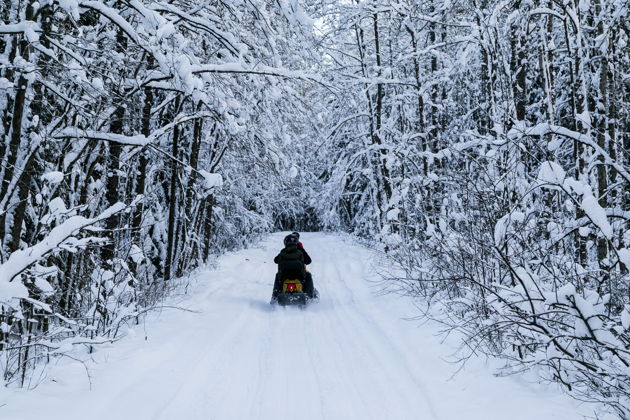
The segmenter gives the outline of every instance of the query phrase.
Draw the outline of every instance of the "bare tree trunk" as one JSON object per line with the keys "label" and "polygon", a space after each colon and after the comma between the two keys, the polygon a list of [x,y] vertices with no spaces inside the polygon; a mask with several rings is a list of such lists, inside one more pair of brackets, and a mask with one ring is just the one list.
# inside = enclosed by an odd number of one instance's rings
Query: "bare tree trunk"
{"label": "bare tree trunk", "polygon": [[[17,89],[13,105],[13,111],[11,121],[11,133],[8,147],[4,148],[4,153],[2,159],[4,169],[4,173],[0,187],[0,200],[4,199],[7,194],[12,194],[13,192],[9,191],[9,187],[13,180],[16,165],[22,141],[22,131],[26,106],[27,93],[29,86],[28,80],[20,73],[17,83]],[[28,42],[24,37],[16,46],[13,52],[16,53],[16,49],[19,48],[19,52],[23,59],[28,61],[30,56],[30,47]],[[0,209],[0,239],[3,248],[5,243],[6,227],[6,219],[8,208]],[[32,3],[29,3],[26,8],[25,16],[27,20],[32,20],[34,12]],[[8,206],[11,200],[6,200]]]}
{"label": "bare tree trunk", "polygon": [[[142,111],[142,134],[147,138],[151,132],[151,113],[153,102],[153,89],[147,86],[144,90],[144,105]],[[148,162],[147,156],[142,152],[139,157],[135,195],[145,195],[146,174]],[[132,227],[136,243],[141,244],[142,240],[142,221],[144,214],[144,203],[140,202],[135,211],[132,223]],[[149,59],[147,66],[151,66],[152,60]]]}
{"label": "bare tree trunk", "polygon": [[[481,58],[480,99],[480,115],[478,121],[478,130],[481,135],[485,135],[489,132],[490,126],[489,110],[490,106],[490,89],[491,91],[489,73],[490,61],[488,47],[485,41],[485,37],[482,36],[480,50]],[[478,19],[479,25],[481,23]]]}
{"label": "bare tree trunk", "polygon": [[[169,195],[168,231],[167,246],[167,253],[164,271],[164,281],[171,280],[173,260],[176,253],[176,232],[177,226],[176,222],[177,202],[177,185],[178,181],[177,164],[174,160],[171,160],[170,190]],[[173,130],[172,141],[172,146],[171,153],[173,157],[177,157],[179,153],[179,144],[180,128],[176,125]],[[180,107],[180,98],[178,97],[175,103],[175,113],[177,113]]]}
{"label": "bare tree trunk", "polygon": [[[570,62],[571,88],[571,101],[573,106],[572,129],[584,133],[586,129],[583,122],[582,117],[585,110],[585,92],[583,86],[584,83],[582,56],[581,34],[578,34],[578,40],[574,50],[568,53],[572,58],[572,66]],[[573,148],[573,159],[576,164],[574,174],[575,179],[580,179],[584,171],[585,166],[584,151],[584,146],[577,141],[574,141]],[[587,259],[586,245],[584,239],[577,233],[575,237],[576,246],[580,263],[584,264]],[[571,47],[569,27],[566,19],[564,25],[565,33],[565,37],[569,50]],[[580,206],[576,207],[576,218],[579,219],[586,215]],[[574,1],[571,6],[574,12],[577,12]]]}
{"label": "bare tree trunk", "polygon": [[[106,175],[106,198],[108,206],[112,206],[119,202],[119,193],[120,179],[119,175],[120,159],[122,147],[119,143],[114,142],[110,142],[109,147],[108,162]],[[102,247],[101,254],[106,266],[112,267],[111,260],[115,257],[116,251],[116,230],[119,225],[119,216],[115,215],[105,220],[105,226],[107,231],[108,243]],[[110,127],[110,131],[115,134],[123,134],[124,130],[124,121],[126,110],[125,105],[121,103],[117,107],[112,117]],[[116,39],[118,52],[124,53],[127,45],[127,38],[123,31],[118,29]]]}
{"label": "bare tree trunk", "polygon": [[7,249],[10,254],[20,248],[22,226],[25,219],[26,215],[31,178],[31,170],[36,153],[33,153],[27,160],[24,166],[23,171],[19,178],[17,192],[18,190],[18,205],[13,213],[13,217],[10,240],[7,244]]}
{"label": "bare tree trunk", "polygon": [[[420,66],[417,55],[419,50],[414,30],[409,26],[407,26],[407,30],[410,35],[414,53],[414,57],[413,61],[414,65],[414,72],[417,94],[417,121],[416,128],[418,133],[422,133],[421,140],[421,150],[426,153],[427,147],[427,137],[425,132],[426,128],[424,113],[424,100],[421,89]],[[423,175],[427,175],[428,171],[428,160],[424,154],[421,158],[423,171]]]}
{"label": "bare tree trunk", "polygon": [[[383,200],[381,198],[382,193],[380,185],[381,177],[378,170],[379,165],[378,160],[378,153],[374,154],[370,153],[368,159],[370,169],[373,174],[373,179],[370,180],[372,192],[371,197],[372,205],[376,220],[375,221],[376,225],[382,228],[382,209],[381,205]],[[358,49],[363,77],[368,78],[369,76],[367,69],[364,36],[364,32],[362,27],[357,24],[355,28]],[[369,113],[369,119],[370,141],[373,145],[376,134],[376,130],[375,113],[373,101],[368,84],[365,84],[365,92]]]}
{"label": "bare tree trunk", "polygon": [[[526,87],[526,69],[525,38],[521,32],[525,30],[519,27],[519,21],[514,21],[511,27],[511,36],[512,54],[511,61],[512,73],[514,78],[513,89],[513,94],[515,101],[515,107],[516,119],[519,121],[524,121],[526,117],[526,100],[527,96]],[[520,8],[520,1],[517,1],[514,6],[515,9]]]}
{"label": "bare tree trunk", "polygon": [[[200,206],[194,206],[194,201],[196,196],[196,192],[195,188],[197,175],[194,171],[198,170],[199,156],[200,152],[203,128],[203,119],[195,119],[193,127],[193,138],[191,146],[189,165],[193,170],[189,176],[186,188],[186,195],[184,209],[185,216],[182,223],[181,238],[181,243],[186,244],[189,238],[187,233],[190,231],[194,232],[194,222],[197,217],[194,213],[195,209],[199,212]],[[188,263],[189,258],[193,250],[193,246],[184,245],[184,248],[187,252],[180,260],[177,271],[177,276],[181,276],[185,267]],[[202,105],[198,103],[198,108]],[[198,241],[198,237],[193,240]]]}
{"label": "bare tree trunk", "polygon": [[[608,205],[607,195],[608,189],[608,178],[607,167],[604,162],[604,158],[600,155],[597,160],[601,162],[597,167],[597,180],[598,186],[599,204],[605,209]],[[602,150],[607,150],[608,148],[606,137],[608,128],[606,115],[600,115],[597,131],[597,141]],[[599,83],[600,89],[600,93],[603,102],[607,96],[606,90],[608,74],[607,75],[608,68],[607,64],[603,63],[600,69],[600,79]],[[600,238],[597,245],[597,251],[598,259],[600,263],[608,256],[608,243],[606,239]],[[606,109],[606,104],[599,104]]]}
{"label": "bare tree trunk", "polygon": [[[385,195],[381,204],[380,202],[381,211],[386,213],[388,210],[389,202],[393,194],[389,170],[387,166],[387,159],[388,151],[383,147],[382,132],[384,89],[383,82],[378,82],[377,87],[375,106],[375,128],[373,138],[374,144],[378,145],[380,150],[379,169],[379,175],[382,179],[382,183]],[[378,78],[382,78],[382,62],[379,33],[378,16],[376,12],[373,16],[373,23],[375,42],[375,53],[376,63],[379,70]]]}
{"label": "bare tree trunk", "polygon": [[203,252],[203,260],[206,261],[208,259],[211,247],[211,240],[213,233],[213,226],[212,222],[215,199],[213,195],[211,195],[205,198],[204,212],[205,210],[204,225],[203,232],[205,240]]}
{"label": "bare tree trunk", "polygon": [[[112,141],[109,145],[108,166],[106,177],[106,199],[109,207],[115,204],[119,201],[119,191],[120,178],[118,173],[120,163],[121,145]],[[102,247],[101,256],[106,264],[110,264],[115,255],[116,247],[116,235],[115,231],[119,223],[119,216],[112,216],[105,221],[105,226],[107,231],[108,243]],[[125,114],[125,107],[119,106],[114,113],[110,128],[113,134],[123,134],[123,121]]]}

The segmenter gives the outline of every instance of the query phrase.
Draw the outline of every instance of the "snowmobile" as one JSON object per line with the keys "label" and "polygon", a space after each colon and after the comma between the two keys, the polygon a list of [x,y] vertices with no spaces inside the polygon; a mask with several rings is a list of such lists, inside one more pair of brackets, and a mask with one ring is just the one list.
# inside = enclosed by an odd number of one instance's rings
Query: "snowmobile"
{"label": "snowmobile", "polygon": [[282,291],[278,293],[277,297],[271,301],[272,304],[277,302],[281,306],[294,305],[305,306],[310,300],[319,300],[319,294],[316,288],[314,291],[314,297],[311,299],[303,290],[303,284],[301,280],[297,279],[284,279],[282,286]]}
{"label": "snowmobile", "polygon": [[277,295],[277,303],[282,306],[291,305],[306,305],[309,299],[307,295],[303,290],[303,286],[302,282],[298,279],[287,279],[283,281],[282,287],[282,291]]}

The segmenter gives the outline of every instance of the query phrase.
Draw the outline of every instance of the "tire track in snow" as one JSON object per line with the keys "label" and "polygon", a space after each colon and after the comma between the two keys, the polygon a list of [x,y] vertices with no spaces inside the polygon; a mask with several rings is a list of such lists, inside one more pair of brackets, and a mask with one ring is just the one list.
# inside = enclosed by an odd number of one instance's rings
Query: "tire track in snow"
{"label": "tire track in snow", "polygon": [[[342,407],[348,407],[343,414],[357,418],[378,419],[374,411],[369,409],[373,404],[373,398],[366,396],[362,387],[367,385],[362,377],[363,371],[359,376],[356,368],[349,369],[357,363],[357,355],[361,348],[354,345],[353,332],[343,327],[347,321],[342,315],[339,308],[346,306],[353,300],[351,293],[346,293],[343,297],[339,293],[339,274],[330,258],[326,258],[327,263],[322,267],[323,277],[322,283],[327,286],[329,291],[326,297],[325,309],[317,314],[325,319],[320,321],[328,338],[324,340],[319,339],[319,346],[314,347],[324,354],[324,363],[333,363],[330,376],[340,378],[337,382],[337,392],[344,396]],[[325,344],[333,344],[336,351],[332,356],[326,351],[333,349]],[[370,363],[360,366],[362,370],[369,369]],[[332,418],[340,418],[338,415]]]}
{"label": "tire track in snow", "polygon": [[[199,349],[200,357],[191,363],[187,363],[189,371],[174,388],[175,389],[168,401],[164,402],[156,413],[156,420],[170,420],[181,416],[192,409],[193,413],[181,418],[199,418],[203,413],[193,414],[201,408],[196,405],[200,402],[208,401],[212,395],[217,395],[211,391],[217,388],[226,374],[221,370],[228,367],[220,362],[224,354],[228,354],[233,345],[235,339],[247,329],[249,318],[247,313],[244,313],[226,329],[227,333],[218,339],[211,337],[201,343],[196,343]],[[202,345],[215,342],[217,343],[210,348]],[[191,398],[199,395],[203,394],[204,398]]]}
{"label": "tire track in snow", "polygon": [[[419,413],[428,411],[432,418],[436,418],[432,405],[425,397],[426,407],[411,406],[411,402],[417,401],[416,394],[410,395],[409,383],[403,379],[409,378],[409,372],[403,369],[396,369],[396,372],[391,372],[391,367],[398,365],[390,361],[399,359],[399,352],[397,348],[386,342],[390,339],[382,330],[375,328],[375,324],[366,321],[369,305],[360,305],[364,301],[360,299],[353,299],[351,304],[340,304],[336,311],[343,322],[339,324],[345,331],[345,336],[352,337],[352,342],[361,344],[355,347],[355,360],[357,355],[362,355],[357,371],[357,377],[363,373],[359,371],[372,363],[371,377],[382,379],[375,381],[375,385],[380,391],[376,393],[369,389],[370,394],[382,396],[388,404],[383,404],[387,407],[396,407],[396,418],[415,419]],[[333,265],[337,280],[336,284],[343,288],[346,295],[355,296],[359,291],[356,287],[352,287],[347,283],[346,278],[356,278],[358,273],[363,274],[363,264],[350,263],[349,271],[352,275],[346,275],[338,265]],[[358,261],[350,255],[348,261]],[[345,248],[346,256],[349,250]],[[362,283],[359,287],[366,287]],[[385,379],[385,386],[381,385]],[[334,255],[340,255],[338,251]]]}
{"label": "tire track in snow", "polygon": [[[404,363],[392,365],[397,369],[397,375],[393,375],[386,365],[381,364],[381,368],[391,379],[401,393],[406,395],[405,401],[414,401],[416,396],[420,395],[429,411],[431,418],[436,419],[440,418],[436,411],[435,405],[431,399],[426,386],[416,371],[418,368],[409,362],[407,350],[400,344],[405,342],[401,339],[393,340],[389,329],[383,327],[378,319],[383,317],[375,317],[373,313],[379,309],[368,305],[364,305],[364,308],[357,308],[357,310],[349,311],[345,308],[346,314],[355,320],[354,324],[358,332],[363,334],[365,341],[372,344],[368,349],[374,350],[379,349],[381,356],[374,354],[375,359],[382,362],[389,355],[396,355],[395,359]],[[398,378],[407,376],[421,392],[411,394],[410,390],[414,387],[408,386],[400,387]],[[365,280],[373,276],[367,270],[368,266],[361,264],[355,272],[360,272],[362,276],[352,276],[348,278]],[[352,287],[344,281],[344,285],[348,291],[357,291],[357,287]],[[417,412],[417,407],[408,411],[412,413]],[[367,330],[372,330],[371,335],[363,332]],[[356,261],[360,258],[350,258],[351,261]],[[359,286],[366,287],[365,283]],[[359,253],[355,251],[356,257]]]}
{"label": "tire track in snow", "polygon": [[[265,397],[265,386],[266,382],[265,378],[268,378],[270,372],[269,361],[271,348],[272,338],[269,334],[263,334],[263,342],[261,347],[262,351],[258,360],[258,365],[256,385],[254,393],[256,400],[256,404],[252,404],[249,409],[249,416],[246,418],[256,418],[257,413],[266,402]],[[266,330],[271,332],[271,326],[274,317],[270,316],[267,320],[266,325],[267,326]]]}
{"label": "tire track in snow", "polygon": [[318,331],[310,316],[305,324],[305,347],[306,345],[310,365],[313,370],[316,382],[317,396],[310,396],[314,401],[316,398],[319,403],[319,410],[320,418],[324,419],[329,417],[326,416],[326,411],[325,398],[323,390],[325,389],[325,383],[322,376],[320,366],[324,365],[319,357],[318,359],[316,352],[314,352],[312,342],[312,335],[307,332],[314,331]]}

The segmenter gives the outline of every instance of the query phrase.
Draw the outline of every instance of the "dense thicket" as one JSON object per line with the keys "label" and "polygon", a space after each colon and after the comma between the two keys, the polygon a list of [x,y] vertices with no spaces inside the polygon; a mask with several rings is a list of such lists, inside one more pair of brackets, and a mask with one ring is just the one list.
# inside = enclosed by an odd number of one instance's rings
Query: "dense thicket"
{"label": "dense thicket", "polygon": [[299,194],[292,193],[306,174],[299,170],[301,150],[292,143],[312,122],[304,111],[304,96],[313,83],[305,73],[296,72],[310,62],[311,22],[296,2],[238,1],[167,1],[115,0],[107,1],[0,1],[0,159],[0,371],[5,382],[24,384],[33,368],[80,343],[89,345],[113,339],[121,325],[154,305],[169,287],[170,281],[207,260],[209,255],[235,247],[281,223],[304,218]]}
{"label": "dense thicket", "polygon": [[447,325],[464,332],[467,349],[505,358],[507,372],[536,367],[543,377],[562,384],[578,398],[603,402],[622,417],[630,416],[630,275],[630,100],[627,2],[612,0],[411,1],[369,0],[350,2],[330,2],[324,14],[326,61],[341,90],[325,97],[336,117],[331,120],[326,146],[319,148],[324,200],[317,201],[324,223],[382,241],[400,265],[390,284],[434,303],[429,312]]}

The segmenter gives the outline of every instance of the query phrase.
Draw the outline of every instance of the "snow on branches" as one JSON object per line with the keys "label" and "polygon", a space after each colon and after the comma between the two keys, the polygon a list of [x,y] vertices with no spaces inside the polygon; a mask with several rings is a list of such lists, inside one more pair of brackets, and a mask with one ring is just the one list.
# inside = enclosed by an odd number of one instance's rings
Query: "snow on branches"
{"label": "snow on branches", "polygon": [[327,118],[327,139],[313,148],[319,159],[314,165],[323,182],[315,203],[326,226],[344,229],[373,240],[399,261],[399,272],[392,274],[392,287],[421,297],[433,305],[428,314],[463,334],[464,356],[480,351],[509,361],[510,373],[534,367],[544,379],[559,382],[576,398],[600,402],[610,411],[627,419],[630,398],[628,308],[630,304],[629,252],[630,246],[630,152],[628,140],[629,98],[621,94],[630,57],[624,19],[629,7],[617,1],[567,2],[514,2],[490,1],[471,9],[452,2],[379,1],[331,6],[321,18],[329,70],[337,84],[336,92],[321,91],[322,99],[336,116]]}
{"label": "snow on branches", "polygon": [[88,218],[76,215],[70,217],[51,230],[43,240],[30,247],[13,252],[5,262],[0,265],[0,303],[5,303],[14,308],[19,307],[11,302],[29,298],[29,293],[27,288],[18,277],[31,267],[55,251],[63,250],[74,252],[93,244],[102,242],[102,238],[89,236],[82,238],[76,237],[83,231],[123,210],[126,206],[122,203],[118,203],[104,211],[96,217]]}
{"label": "snow on branches", "polygon": [[4,2],[0,14],[0,111],[5,118],[0,126],[0,299],[0,369],[6,382],[24,383],[49,351],[60,356],[67,347],[62,343],[97,342],[99,336],[116,337],[120,324],[153,306],[170,290],[170,284],[215,254],[245,243],[244,239],[271,230],[278,219],[294,217],[301,211],[295,180],[284,179],[285,170],[301,158],[298,148],[291,148],[284,139],[298,137],[301,127],[310,121],[303,98],[295,93],[321,82],[308,64],[313,51],[312,23],[296,2],[276,4],[260,1],[211,3],[203,2],[61,0],[53,2]]}

